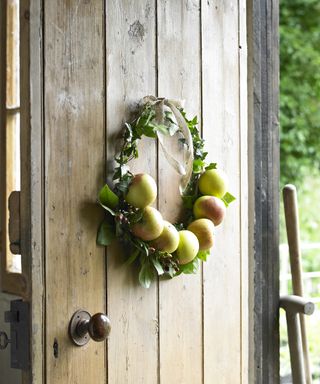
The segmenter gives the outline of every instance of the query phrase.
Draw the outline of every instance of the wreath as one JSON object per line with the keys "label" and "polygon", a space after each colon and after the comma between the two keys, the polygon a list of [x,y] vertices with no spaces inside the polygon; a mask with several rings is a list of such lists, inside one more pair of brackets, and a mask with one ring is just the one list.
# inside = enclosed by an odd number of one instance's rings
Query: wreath
{"label": "wreath", "polygon": [[[125,123],[122,137],[123,141],[121,149],[115,160],[112,189],[107,183],[99,192],[98,202],[107,213],[99,227],[97,235],[97,245],[108,246],[117,238],[125,247],[127,256],[126,264],[138,263],[139,267],[139,282],[144,288],[149,288],[153,280],[158,276],[176,277],[183,274],[197,273],[201,261],[206,261],[214,241],[214,228],[222,222],[228,205],[235,199],[227,190],[227,178],[223,171],[218,168],[216,163],[206,163],[207,152],[204,151],[204,140],[199,136],[197,116],[189,120],[179,102],[150,96],[143,99],[143,104],[137,117],[130,123]],[[168,162],[180,174],[180,191],[183,209],[183,221],[172,224],[163,219],[161,213],[151,206],[157,196],[157,186],[155,180],[146,173],[132,174],[128,165],[130,161],[139,157],[137,144],[144,136],[157,139]],[[168,152],[165,143],[165,136],[176,136],[185,155],[184,163],[179,162]]]}

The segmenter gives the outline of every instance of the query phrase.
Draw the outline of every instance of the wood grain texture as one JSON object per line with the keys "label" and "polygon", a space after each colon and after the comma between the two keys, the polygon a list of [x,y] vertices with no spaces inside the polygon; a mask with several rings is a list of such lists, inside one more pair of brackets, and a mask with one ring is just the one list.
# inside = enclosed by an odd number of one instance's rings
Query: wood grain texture
{"label": "wood grain texture", "polygon": [[[299,212],[297,191],[294,185],[285,185],[283,189],[283,197],[285,218],[287,235],[289,249],[291,273],[292,277],[292,290],[294,295],[300,296],[304,296],[303,281],[302,272],[303,274],[300,240]],[[304,314],[300,314],[300,322],[302,346],[304,365],[306,384],[312,384],[312,376],[310,367],[309,352],[305,320]]]}
{"label": "wood grain texture", "polygon": [[219,167],[227,172],[229,179],[229,191],[238,198],[228,209],[226,219],[216,230],[216,241],[210,258],[204,267],[204,383],[212,383],[213,378],[217,378],[219,384],[235,383],[241,383],[241,244],[240,207],[242,200],[240,185],[240,171],[241,151],[240,147],[239,74],[239,40],[238,3],[234,1],[226,2],[217,0],[203,2],[202,7],[203,99],[203,133],[209,153],[208,160],[218,162]]}
{"label": "wood grain texture", "polygon": [[[193,384],[202,383],[203,378],[202,329],[202,281],[201,270],[195,275],[182,275],[174,280],[161,281],[159,295],[160,350],[160,383]],[[189,118],[201,114],[200,33],[200,1],[166,1],[160,0],[158,4],[158,92],[159,96],[186,101],[185,106]],[[175,222],[181,210],[181,200],[179,194],[179,178],[177,174],[170,166],[160,151],[159,156],[159,207],[165,219]],[[174,143],[168,142],[166,147],[177,156],[179,150]]]}
{"label": "wood grain texture", "polygon": [[251,211],[255,213],[253,234],[254,250],[254,297],[254,356],[255,364],[254,369],[255,375],[254,379],[257,384],[279,382],[279,325],[278,321],[279,305],[279,125],[278,121],[279,105],[279,36],[278,32],[279,18],[279,0],[248,1],[249,18],[248,23],[250,42],[249,59],[251,63],[249,69],[249,79],[251,99],[250,112],[250,129],[253,133],[254,163],[254,179],[253,190],[249,198],[255,203]]}
{"label": "wood grain texture", "polygon": [[[36,42],[40,20],[41,0],[31,3],[38,23],[30,24],[33,42],[30,46],[34,68],[29,69],[30,87],[35,86],[30,113],[37,118],[30,124],[31,155],[31,178],[34,195],[30,195],[32,214],[31,233],[26,240],[34,238],[33,263],[29,268],[35,282],[31,288],[35,299],[33,345],[33,383],[40,384],[43,371],[48,384],[66,382],[82,384],[94,382],[103,383],[161,384],[246,383],[247,367],[247,249],[247,196],[246,43],[245,1],[235,2],[188,0],[143,0],[139,2],[104,0],[62,0],[44,3],[44,124],[44,175],[41,174],[41,100],[39,78],[41,73],[40,42]],[[156,93],[160,96],[186,100],[186,109],[190,117],[196,114],[203,117],[201,124],[210,160],[218,162],[230,176],[230,190],[238,199],[228,210],[227,220],[218,228],[214,249],[208,262],[198,274],[159,282],[146,291],[138,285],[137,270],[123,265],[123,252],[116,244],[105,251],[95,245],[96,230],[102,211],[94,209],[97,192],[112,172],[114,156],[124,121],[130,118],[141,97]],[[175,221],[182,205],[178,194],[178,177],[170,168],[154,141],[144,139],[140,146],[140,157],[132,166],[133,172],[146,172],[158,178],[160,211],[166,219]],[[73,312],[81,307],[93,313],[105,310],[111,320],[112,328],[106,352],[103,344],[91,342],[84,348],[72,347],[67,335],[67,326]],[[41,327],[42,267],[41,210],[35,211],[37,200],[41,203],[41,177],[44,182],[45,216],[46,324],[45,371],[41,364],[42,331]],[[58,345],[58,357],[54,358],[53,345],[56,338]],[[107,266],[103,260],[106,252]]]}
{"label": "wood grain texture", "polygon": [[[105,270],[104,251],[96,246],[96,234],[97,226],[103,214],[96,204],[97,191],[103,182],[102,172],[105,153],[104,114],[104,24],[103,15],[104,9],[102,0],[60,1],[54,2],[45,2],[44,12],[45,18],[45,79],[44,86],[45,108],[45,231],[46,253],[46,376],[48,384],[65,382],[70,383],[105,383],[105,343],[90,342],[85,348],[74,347],[68,337],[68,323],[76,309],[82,308],[93,314],[105,311]],[[56,354],[52,346],[57,343]]]}
{"label": "wood grain texture", "polygon": [[42,66],[43,50],[42,0],[20,0],[20,51],[21,65],[20,70],[21,88],[21,115],[20,119],[21,129],[21,192],[20,196],[21,212],[21,238],[22,268],[27,277],[28,285],[28,298],[31,302],[31,338],[30,342],[31,358],[31,370],[23,374],[23,382],[27,384],[42,384],[44,380],[44,371],[45,359],[43,358],[45,349],[44,340],[45,315],[44,310],[44,263],[43,259],[44,251],[43,236],[44,232],[43,169],[43,102],[42,98],[43,90],[42,83],[43,73]]}
{"label": "wood grain texture", "polygon": [[[117,144],[116,140],[123,129],[123,124],[125,120],[130,118],[141,98],[156,92],[155,43],[155,2],[143,0],[138,3],[127,0],[119,1],[108,0],[106,4],[106,28],[107,104],[107,143],[108,177],[112,175],[114,165],[113,161]],[[123,266],[123,251],[118,246],[108,247],[107,254],[108,265],[107,294],[108,314],[111,320],[113,329],[108,344],[108,383],[115,383],[150,384],[158,382],[158,325],[157,284],[153,284],[151,288],[147,290],[139,286],[138,279],[138,271],[131,266]],[[133,172],[146,172],[156,178],[156,144],[154,140],[143,139],[139,147],[140,157],[130,165]]]}
{"label": "wood grain texture", "polygon": [[249,253],[249,226],[253,225],[249,218],[249,184],[253,181],[249,178],[248,163],[253,162],[248,149],[249,144],[248,123],[248,62],[247,58],[248,54],[247,43],[247,0],[241,0],[238,2],[239,26],[239,102],[240,158],[239,164],[240,168],[240,228],[241,232],[240,237],[241,267],[241,327],[241,383],[245,384],[253,382],[249,376],[249,362],[252,358],[249,351],[250,341],[250,335],[253,325],[252,319],[249,316],[252,309],[251,303],[249,300],[249,292],[252,287],[252,281],[249,280],[249,266],[252,262],[252,258],[253,252]]}

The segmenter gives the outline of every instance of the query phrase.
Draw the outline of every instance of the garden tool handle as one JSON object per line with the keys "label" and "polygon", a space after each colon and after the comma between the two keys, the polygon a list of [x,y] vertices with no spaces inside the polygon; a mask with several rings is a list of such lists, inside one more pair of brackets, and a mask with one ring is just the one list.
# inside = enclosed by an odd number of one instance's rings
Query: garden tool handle
{"label": "garden tool handle", "polygon": [[[300,236],[299,219],[297,195],[296,187],[288,183],[283,189],[283,196],[285,217],[289,250],[292,280],[293,294],[299,296],[303,296],[303,289],[302,268],[301,259]],[[300,323],[303,354],[306,382],[308,384],[312,384],[311,371],[310,369],[309,354],[304,315],[300,313]]]}

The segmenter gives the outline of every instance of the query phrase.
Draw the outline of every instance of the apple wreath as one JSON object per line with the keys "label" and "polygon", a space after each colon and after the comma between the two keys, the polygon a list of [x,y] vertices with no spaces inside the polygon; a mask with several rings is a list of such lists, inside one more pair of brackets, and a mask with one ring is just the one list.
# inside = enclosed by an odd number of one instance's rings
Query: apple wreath
{"label": "apple wreath", "polygon": [[[204,141],[199,135],[197,117],[189,120],[179,102],[162,98],[147,96],[143,101],[140,112],[133,122],[124,124],[121,150],[115,158],[115,168],[111,182],[103,186],[98,195],[98,202],[106,213],[97,233],[97,245],[108,246],[117,238],[125,246],[126,264],[136,263],[139,268],[139,283],[147,289],[158,276],[173,278],[183,273],[187,274],[196,273],[201,261],[206,261],[214,242],[215,226],[220,225],[225,216],[228,205],[235,199],[228,191],[227,175],[214,163],[205,163],[207,153],[204,149]],[[145,173],[132,174],[127,163],[139,156],[138,143],[144,136],[157,139],[167,161],[178,172],[180,179],[180,190],[183,212],[183,221],[176,223],[171,223],[164,219],[159,211],[151,206],[157,198],[157,184],[151,176]],[[166,148],[164,137],[175,135],[185,154],[183,162],[177,160]]]}

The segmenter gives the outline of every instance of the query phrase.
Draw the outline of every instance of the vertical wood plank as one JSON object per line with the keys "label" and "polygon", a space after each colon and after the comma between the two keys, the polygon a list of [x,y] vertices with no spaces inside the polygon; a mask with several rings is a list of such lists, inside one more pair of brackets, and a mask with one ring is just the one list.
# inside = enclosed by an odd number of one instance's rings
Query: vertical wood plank
{"label": "vertical wood plank", "polygon": [[[195,275],[182,275],[178,278],[167,281],[161,281],[159,294],[160,306],[160,373],[161,383],[193,384],[202,383],[202,287],[201,270]],[[201,106],[200,45],[200,2],[187,0],[179,1],[169,1],[159,0],[158,5],[158,90],[159,96],[176,99],[186,99],[185,107],[190,117],[197,114],[200,118]],[[179,178],[166,161],[161,151],[159,157],[159,208],[165,219],[175,222],[181,209],[181,201],[178,188]],[[168,144],[167,148],[173,151],[177,150],[174,144]]]}
{"label": "vertical wood plank", "polygon": [[[45,19],[45,205],[46,279],[46,375],[48,384],[63,383],[105,383],[105,343],[90,342],[83,348],[73,346],[68,336],[68,324],[71,317],[77,309],[82,308],[92,313],[105,311],[105,270],[103,249],[96,247],[96,233],[97,225],[102,215],[96,204],[97,191],[103,182],[102,173],[105,151],[104,108],[104,67],[103,0],[87,0],[60,0],[56,2],[45,2],[44,14]],[[53,346],[56,342],[56,354]]]}
{"label": "vertical wood plank", "polygon": [[43,250],[44,220],[43,212],[44,208],[43,193],[43,102],[42,98],[43,92],[42,84],[43,70],[42,66],[43,52],[43,39],[42,10],[42,0],[20,0],[20,43],[21,113],[20,123],[21,127],[20,133],[21,147],[21,191],[20,195],[21,215],[21,240],[22,268],[27,277],[29,285],[29,300],[31,300],[31,338],[30,342],[31,358],[31,371],[23,373],[23,383],[39,384],[44,382],[44,367],[45,363],[44,354],[44,329],[45,325],[44,300],[44,273]]}
{"label": "vertical wood plank", "polygon": [[278,31],[279,19],[279,1],[273,0],[248,1],[251,18],[249,20],[251,32],[250,36],[251,40],[249,54],[252,64],[249,72],[250,90],[252,97],[250,114],[251,118],[250,122],[253,133],[254,156],[255,160],[254,165],[254,189],[250,196],[254,203],[255,220],[253,229],[255,278],[254,293],[254,327],[255,383],[279,382],[279,376],[279,235],[279,124],[278,120],[279,106],[278,102],[279,88],[279,35]]}
{"label": "vertical wood plank", "polygon": [[249,318],[249,284],[252,284],[249,281],[249,248],[248,241],[249,237],[248,198],[248,185],[249,181],[248,174],[248,162],[254,161],[248,157],[248,100],[247,77],[247,20],[246,16],[247,12],[247,0],[239,0],[238,4],[239,6],[238,12],[239,28],[239,105],[240,155],[239,163],[240,169],[240,239],[241,264],[240,268],[241,280],[241,377],[241,383],[246,384],[252,382],[251,377],[249,380],[249,331],[253,325]]}
{"label": "vertical wood plank", "polygon": [[[109,179],[112,173],[117,138],[122,130],[124,121],[128,119],[142,97],[156,92],[155,44],[155,6],[154,1],[143,0],[138,3],[127,0],[119,1],[107,0],[106,6],[107,88],[107,157],[109,166],[108,173]],[[122,250],[117,246],[108,248],[107,255],[108,264],[107,291],[108,312],[113,326],[112,333],[108,343],[108,380],[109,384],[118,383],[144,383],[148,384],[157,383],[158,355],[158,328],[157,283],[147,290],[139,286],[137,271],[133,271],[133,266],[123,266]],[[156,145],[154,141],[143,139],[139,148],[140,158],[130,165],[133,172],[146,172],[156,178]]]}
{"label": "vertical wood plank", "polygon": [[212,161],[216,161],[221,168],[225,170],[229,177],[230,184],[228,189],[238,198],[229,208],[223,224],[217,228],[215,245],[211,256],[204,267],[204,361],[205,383],[212,383],[213,378],[217,378],[220,384],[241,383],[241,296],[240,211],[240,206],[242,198],[240,192],[240,183],[239,88],[239,80],[238,1],[209,0],[202,3],[203,100],[203,132],[209,152],[208,158]]}

